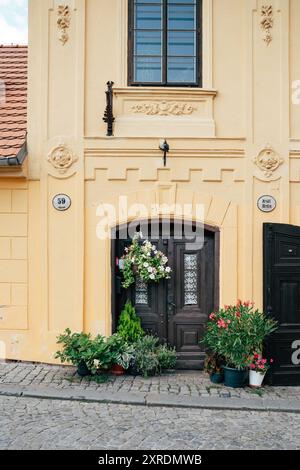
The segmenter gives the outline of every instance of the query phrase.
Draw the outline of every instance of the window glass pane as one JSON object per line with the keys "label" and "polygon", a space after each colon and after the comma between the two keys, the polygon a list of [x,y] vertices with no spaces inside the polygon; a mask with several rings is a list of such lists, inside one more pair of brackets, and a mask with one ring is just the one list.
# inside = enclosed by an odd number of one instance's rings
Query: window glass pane
{"label": "window glass pane", "polygon": [[191,31],[191,32],[172,31],[168,33],[168,55],[175,56],[196,56],[196,33]]}
{"label": "window glass pane", "polygon": [[168,0],[168,4],[191,4],[195,5],[197,0]]}
{"label": "window glass pane", "polygon": [[135,29],[162,29],[162,5],[149,5],[137,4],[135,8]]}
{"label": "window glass pane", "polygon": [[162,35],[160,31],[136,31],[135,40],[135,55],[162,55]]}
{"label": "window glass pane", "polygon": [[[162,4],[163,0],[135,0],[135,3],[138,4],[144,4],[142,3],[151,4],[155,3],[158,4]],[[186,2],[181,2],[184,3]]]}
{"label": "window glass pane", "polygon": [[185,254],[184,257],[184,305],[198,305],[198,271],[197,254]]}
{"label": "window glass pane", "polygon": [[170,57],[168,59],[168,82],[177,83],[196,83],[196,59],[194,58],[182,57],[178,57],[174,58]]}
{"label": "window glass pane", "polygon": [[196,6],[190,5],[169,5],[168,12],[168,29],[185,30],[191,30],[196,29]]}
{"label": "window glass pane", "polygon": [[139,305],[148,305],[148,285],[139,277],[136,278],[135,293],[135,303]]}
{"label": "window glass pane", "polygon": [[135,81],[138,82],[153,82],[153,83],[162,81],[162,61],[161,57],[135,57]]}

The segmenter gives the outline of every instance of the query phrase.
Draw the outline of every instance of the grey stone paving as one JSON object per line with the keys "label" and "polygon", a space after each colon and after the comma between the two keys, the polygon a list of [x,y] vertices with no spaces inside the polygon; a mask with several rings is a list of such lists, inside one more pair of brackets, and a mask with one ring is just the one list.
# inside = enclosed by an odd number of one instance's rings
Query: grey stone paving
{"label": "grey stone paving", "polygon": [[75,392],[99,392],[107,395],[116,393],[137,396],[156,396],[169,397],[171,401],[176,398],[193,398],[232,399],[232,401],[239,399],[261,402],[266,399],[275,400],[297,401],[300,397],[300,387],[274,387],[266,386],[258,393],[248,387],[244,389],[233,389],[227,388],[223,385],[216,385],[211,383],[207,374],[200,372],[181,372],[171,373],[156,377],[148,378],[127,376],[119,377],[110,376],[106,383],[99,384],[78,378],[75,367],[56,366],[39,364],[6,362],[8,363],[0,363],[0,391],[2,386],[17,386],[22,390],[29,387],[37,389],[51,388],[51,390],[64,391],[71,394]]}
{"label": "grey stone paving", "polygon": [[121,450],[173,450],[234,449],[300,449],[300,415],[279,413],[218,410],[196,410],[177,408],[154,407],[74,402],[75,401],[43,400],[28,398],[0,397],[0,449],[70,449]]}

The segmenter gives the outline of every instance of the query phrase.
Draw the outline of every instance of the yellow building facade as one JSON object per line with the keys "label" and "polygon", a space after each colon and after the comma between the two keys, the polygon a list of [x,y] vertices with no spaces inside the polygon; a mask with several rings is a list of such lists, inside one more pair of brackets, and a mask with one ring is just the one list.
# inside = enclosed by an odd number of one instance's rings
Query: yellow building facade
{"label": "yellow building facade", "polygon": [[[149,219],[180,218],[178,207],[188,206],[188,212],[183,218],[204,224],[218,234],[214,256],[219,258],[214,276],[218,283],[214,291],[215,306],[234,303],[238,298],[253,300],[259,308],[263,308],[263,223],[300,225],[300,2],[296,0],[205,0],[199,3],[197,47],[201,80],[194,87],[183,84],[132,84],[131,48],[127,46],[133,32],[128,28],[136,7],[126,0],[65,0],[29,0],[28,148],[27,175],[0,174],[0,303],[7,307],[1,309],[0,334],[8,358],[53,363],[57,335],[68,326],[73,330],[110,335],[114,320],[114,274],[113,241],[97,236],[107,206],[116,208],[115,226],[126,224],[139,215],[141,220]],[[112,96],[114,121],[113,136],[107,136],[107,123],[102,120],[107,104],[105,91],[108,80],[114,82]],[[55,210],[53,197],[64,194],[70,198],[71,206],[65,211]],[[170,147],[165,164],[159,146],[165,139]],[[266,195],[273,211],[266,213],[258,200]],[[144,213],[138,214],[133,206],[141,203]],[[125,198],[129,212],[121,209]]]}

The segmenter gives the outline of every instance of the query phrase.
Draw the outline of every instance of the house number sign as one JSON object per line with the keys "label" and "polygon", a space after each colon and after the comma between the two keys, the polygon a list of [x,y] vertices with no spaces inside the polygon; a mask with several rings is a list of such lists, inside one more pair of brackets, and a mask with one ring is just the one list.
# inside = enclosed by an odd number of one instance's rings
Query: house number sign
{"label": "house number sign", "polygon": [[267,195],[260,197],[257,204],[259,209],[263,212],[268,213],[274,211],[277,205],[276,199],[272,196]]}
{"label": "house number sign", "polygon": [[58,211],[67,211],[71,206],[71,199],[68,195],[62,194],[57,194],[53,199],[53,207]]}

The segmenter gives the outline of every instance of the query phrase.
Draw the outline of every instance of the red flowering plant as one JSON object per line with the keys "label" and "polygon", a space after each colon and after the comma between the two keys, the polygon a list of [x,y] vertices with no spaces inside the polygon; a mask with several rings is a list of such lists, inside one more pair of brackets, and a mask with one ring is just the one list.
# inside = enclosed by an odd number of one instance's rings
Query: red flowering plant
{"label": "red flowering plant", "polygon": [[265,374],[269,369],[274,361],[271,359],[269,360],[269,364],[267,359],[263,358],[261,354],[255,353],[253,356],[252,361],[249,366],[250,370],[263,374]]}
{"label": "red flowering plant", "polygon": [[208,321],[203,341],[209,350],[225,358],[227,365],[234,368],[243,369],[249,366],[253,357],[254,352],[262,352],[263,345],[265,338],[275,330],[277,323],[273,320],[266,317],[265,314],[254,308],[254,304],[250,302],[243,302],[239,300],[235,306],[226,306],[211,314]]}

